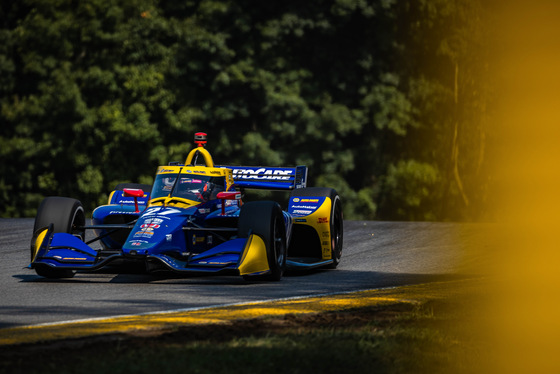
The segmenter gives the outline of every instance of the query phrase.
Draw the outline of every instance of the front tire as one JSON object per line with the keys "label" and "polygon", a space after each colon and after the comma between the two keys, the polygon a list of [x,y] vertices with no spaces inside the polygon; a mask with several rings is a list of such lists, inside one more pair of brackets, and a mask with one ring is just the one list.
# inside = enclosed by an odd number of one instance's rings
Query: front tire
{"label": "front tire", "polygon": [[[85,231],[83,228],[86,222],[84,209],[80,201],[71,198],[61,197],[47,197],[42,202],[38,209],[34,225],[34,234],[52,224],[53,226],[53,233],[68,233],[77,237],[83,241],[85,238]],[[48,278],[70,278],[74,276],[75,271],[66,269],[58,269],[45,265],[38,264],[35,269],[38,275]],[[33,256],[34,248],[33,250],[34,242],[32,242],[31,255]]]}
{"label": "front tire", "polygon": [[250,233],[255,234],[261,237],[265,243],[266,247],[267,259],[270,271],[269,273],[261,276],[243,276],[247,280],[258,280],[277,281],[281,279],[286,267],[287,252],[285,223],[282,211],[280,207],[276,202],[270,201],[258,201],[256,202],[250,202],[243,205],[240,213],[238,227],[238,237],[244,238],[248,237]]}

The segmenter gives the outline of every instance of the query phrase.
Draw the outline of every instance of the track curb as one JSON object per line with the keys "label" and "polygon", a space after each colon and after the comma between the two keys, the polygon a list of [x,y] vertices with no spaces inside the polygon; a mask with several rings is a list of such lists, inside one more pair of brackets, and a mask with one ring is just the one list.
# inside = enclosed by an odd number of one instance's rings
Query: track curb
{"label": "track curb", "polygon": [[238,320],[260,318],[276,318],[291,314],[305,314],[333,312],[399,303],[420,304],[429,300],[447,297],[464,289],[473,279],[428,283],[408,286],[372,289],[343,293],[318,295],[266,301],[167,311],[135,315],[119,316],[24,326],[0,329],[0,347],[24,344],[31,344],[69,339],[85,338],[110,334],[135,334],[153,331],[172,331],[180,327],[190,325],[226,324]]}

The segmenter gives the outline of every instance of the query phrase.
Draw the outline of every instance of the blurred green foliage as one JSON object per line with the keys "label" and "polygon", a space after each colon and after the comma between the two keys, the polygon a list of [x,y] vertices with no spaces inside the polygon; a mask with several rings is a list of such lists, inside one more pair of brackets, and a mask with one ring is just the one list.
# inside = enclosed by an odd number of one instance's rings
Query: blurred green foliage
{"label": "blurred green foliage", "polygon": [[209,133],[209,149],[219,164],[258,165],[307,165],[310,169],[310,185],[334,187],[342,194],[346,219],[433,220],[474,220],[487,218],[486,204],[490,180],[487,171],[486,149],[492,138],[487,123],[491,92],[484,44],[483,21],[486,11],[478,0],[372,0],[320,0],[269,2],[254,0],[113,0],[23,0],[0,5],[0,217],[33,216],[42,198],[51,194],[79,198],[88,209],[105,202],[109,192],[119,182],[151,183],[157,165],[186,158],[195,130]]}

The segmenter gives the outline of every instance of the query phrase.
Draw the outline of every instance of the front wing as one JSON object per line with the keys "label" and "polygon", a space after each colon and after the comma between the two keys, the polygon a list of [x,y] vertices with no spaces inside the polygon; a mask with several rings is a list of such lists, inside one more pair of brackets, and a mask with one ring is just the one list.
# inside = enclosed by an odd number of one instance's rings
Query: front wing
{"label": "front wing", "polygon": [[89,271],[97,270],[119,260],[134,261],[144,261],[152,269],[165,269],[183,273],[223,273],[241,275],[256,275],[265,274],[270,271],[267,259],[265,243],[258,235],[251,235],[247,238],[232,239],[199,254],[188,254],[184,259],[173,253],[153,253],[138,255],[129,254],[125,255],[122,251],[104,256],[103,251],[94,249],[75,236],[64,233],[53,233],[52,224],[50,227],[41,229],[36,232],[32,241],[32,259],[29,268],[47,267],[59,269]]}

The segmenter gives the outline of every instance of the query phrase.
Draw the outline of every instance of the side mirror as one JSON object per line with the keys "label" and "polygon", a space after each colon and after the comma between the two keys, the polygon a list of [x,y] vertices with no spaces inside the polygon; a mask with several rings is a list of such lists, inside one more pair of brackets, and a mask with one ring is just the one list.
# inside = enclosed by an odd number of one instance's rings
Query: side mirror
{"label": "side mirror", "polygon": [[138,197],[143,197],[145,192],[141,189],[134,189],[126,188],[124,189],[123,190],[123,196],[126,197],[132,197],[134,198],[135,206],[135,213],[139,213],[138,201]]}
{"label": "side mirror", "polygon": [[217,194],[217,198],[221,200],[222,200],[221,209],[221,214],[225,216],[225,201],[228,200],[240,200],[241,198],[241,192],[237,191],[222,191]]}

